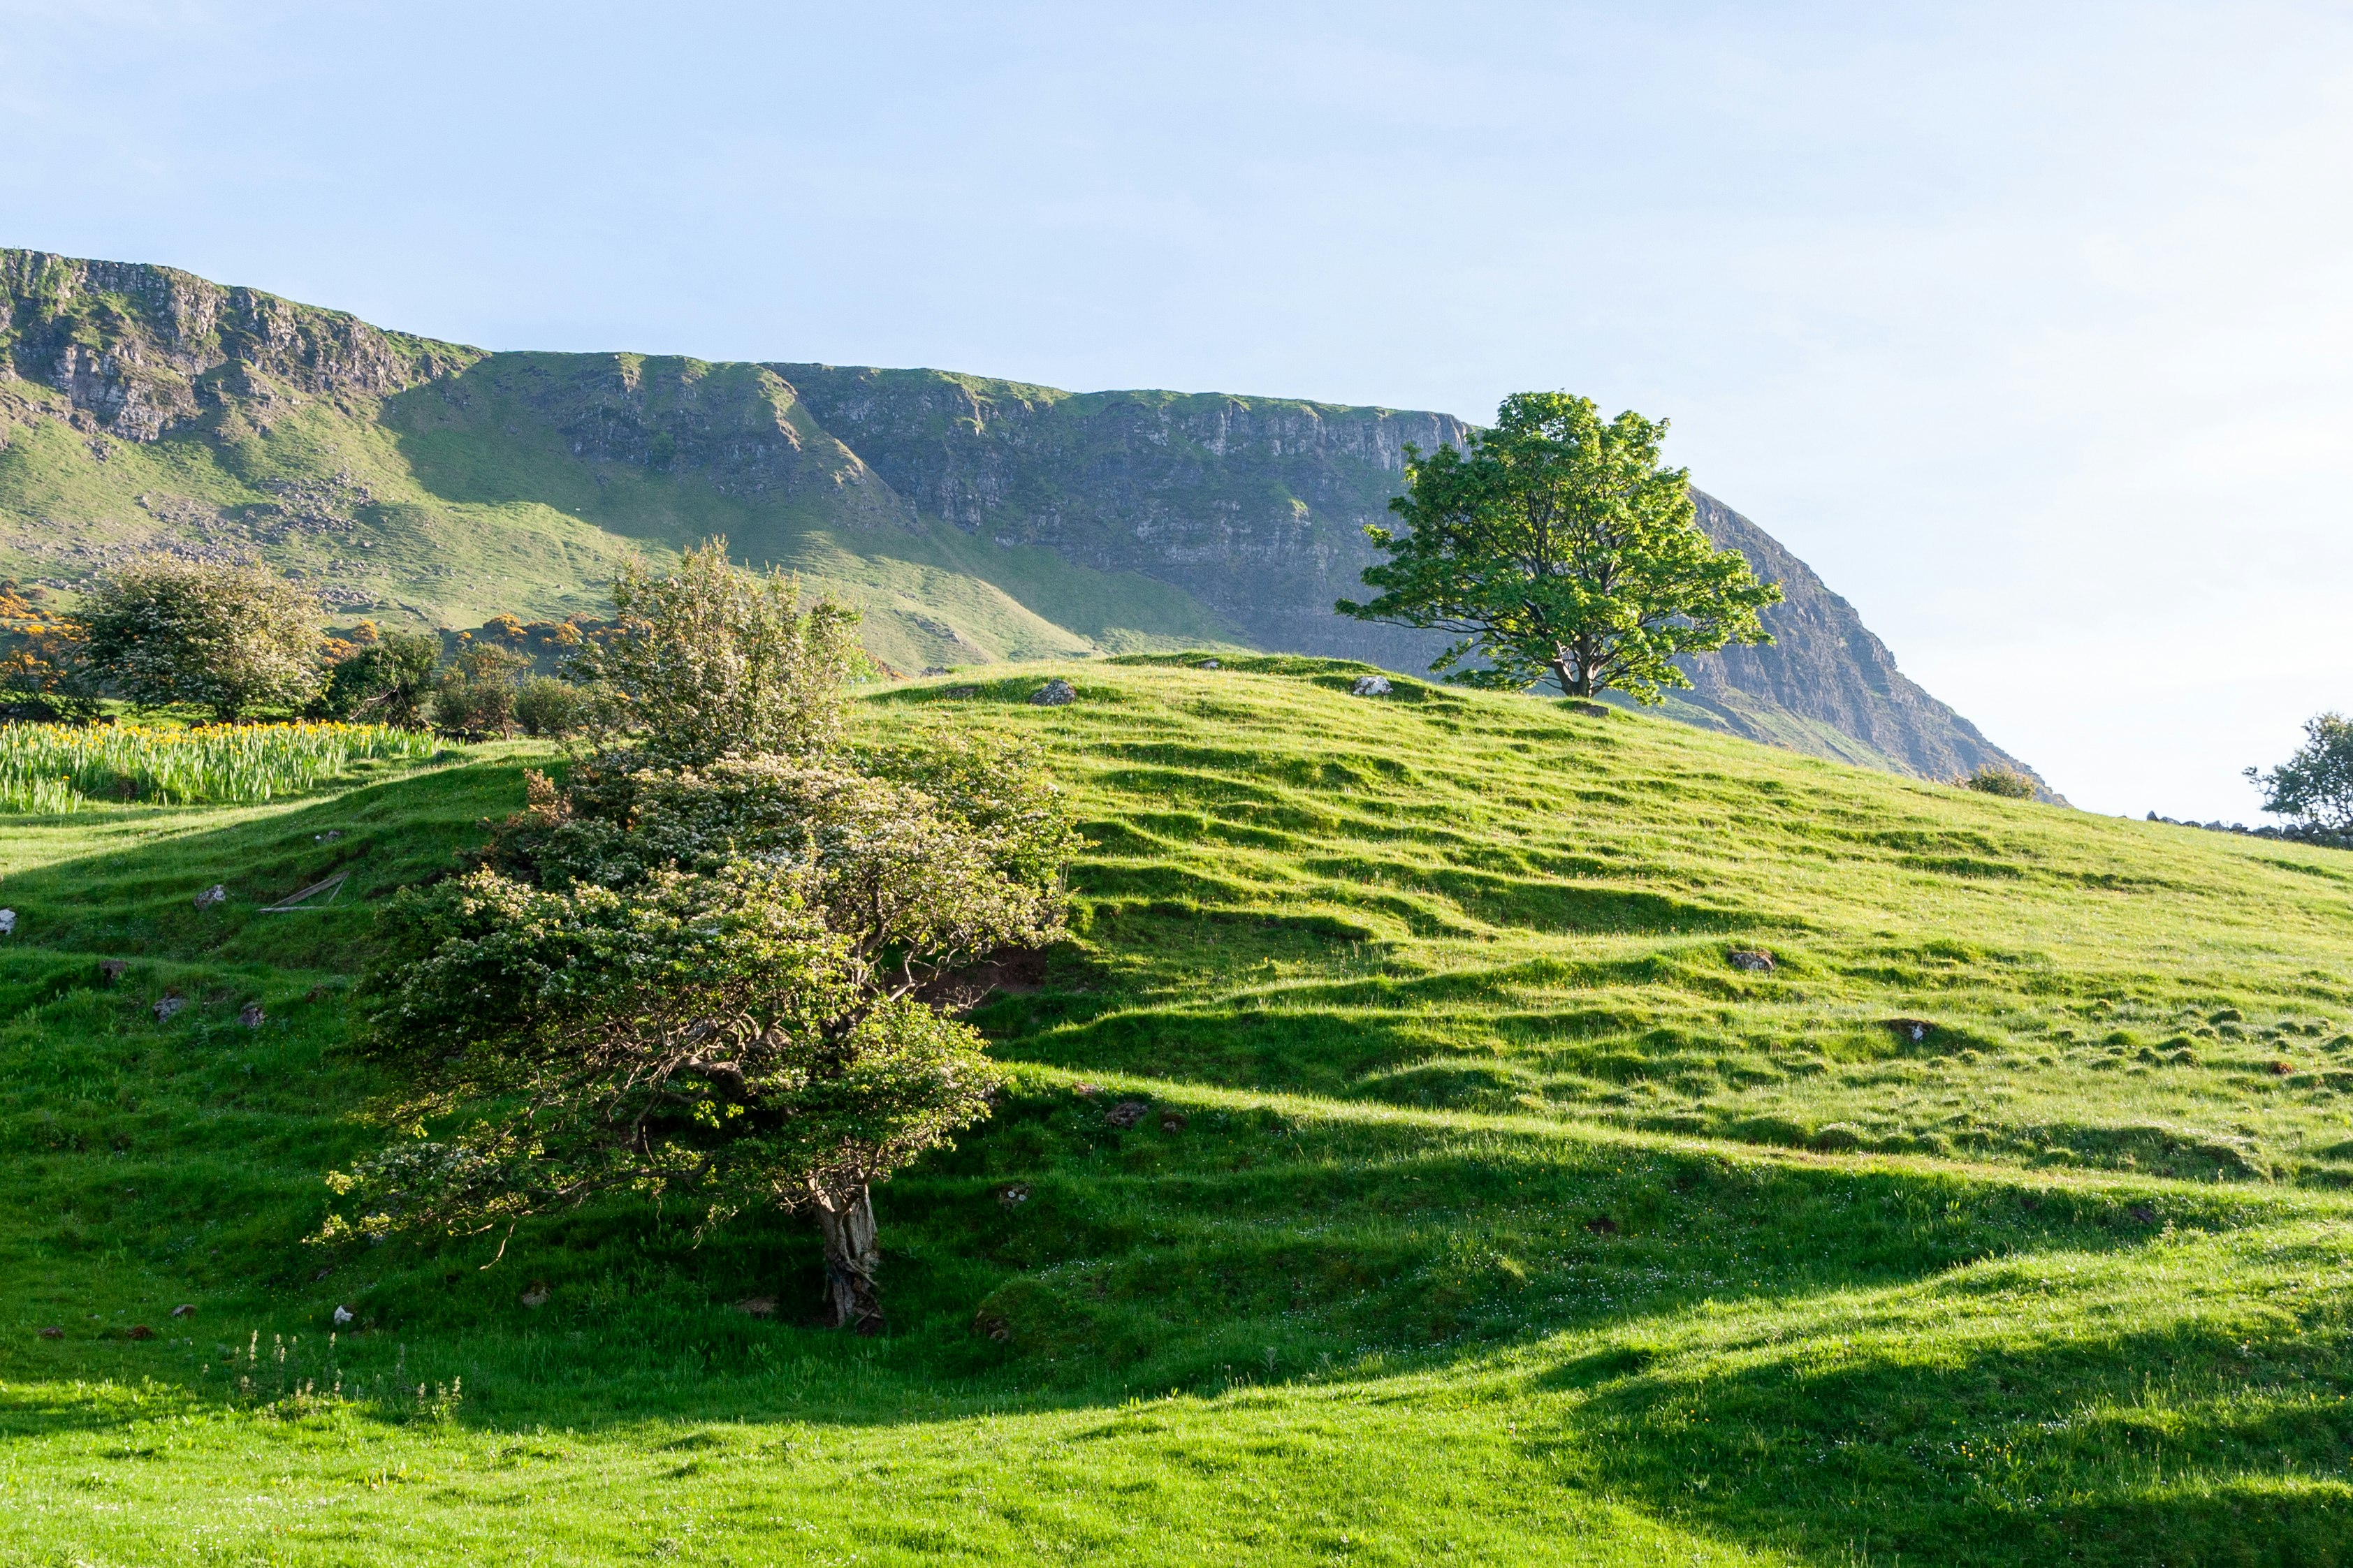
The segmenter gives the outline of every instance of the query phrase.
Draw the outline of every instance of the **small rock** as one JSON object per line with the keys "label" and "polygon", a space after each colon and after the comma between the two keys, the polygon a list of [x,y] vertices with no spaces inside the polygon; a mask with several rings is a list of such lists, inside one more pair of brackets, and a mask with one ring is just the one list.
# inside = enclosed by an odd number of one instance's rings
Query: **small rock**
{"label": "small rock", "polygon": [[1130,1100],[1116,1103],[1105,1115],[1105,1121],[1115,1128],[1129,1129],[1137,1125],[1150,1110],[1148,1103],[1143,1100]]}
{"label": "small rock", "polygon": [[1220,661],[1211,658],[1202,662],[1198,668],[1206,670],[1216,670],[1221,668]]}
{"label": "small rock", "polygon": [[1163,1113],[1160,1121],[1161,1130],[1165,1132],[1175,1132],[1183,1130],[1187,1122],[1187,1117],[1182,1112],[1168,1111]]}
{"label": "small rock", "polygon": [[120,959],[102,960],[99,966],[100,986],[111,987],[119,982],[127,969],[127,961]]}
{"label": "small rock", "polygon": [[334,829],[313,835],[314,842],[332,842],[339,839],[343,836],[341,829]]}
{"label": "small rock", "polygon": [[533,1310],[543,1307],[551,1298],[551,1289],[543,1280],[533,1280],[519,1298],[521,1304]]}
{"label": "small rock", "polygon": [[2281,1060],[2274,1060],[2268,1064],[2267,1070],[2275,1076],[2289,1076],[2295,1070],[2290,1063]]}
{"label": "small rock", "polygon": [[330,1265],[322,1267],[314,1272],[311,1278],[312,1282],[320,1282],[332,1276],[334,1271],[333,1266]]}
{"label": "small rock", "polygon": [[7,908],[0,908],[0,937],[10,935],[15,931],[17,917],[16,910]]}
{"label": "small rock", "polygon": [[237,1016],[239,1023],[250,1029],[260,1027],[266,1022],[266,1013],[261,1004],[256,1002],[246,1005],[240,1011]]}
{"label": "small rock", "polygon": [[1600,1215],[1586,1221],[1584,1226],[1588,1232],[1599,1235],[1615,1234],[1620,1228],[1616,1222],[1608,1215]]}
{"label": "small rock", "polygon": [[747,1315],[765,1318],[776,1317],[778,1310],[778,1300],[772,1297],[752,1297],[737,1302],[734,1307],[735,1311]]}
{"label": "small rock", "polygon": [[1102,1094],[1103,1090],[1101,1086],[1092,1083],[1082,1082],[1073,1086],[1073,1092],[1081,1098],[1091,1099]]}
{"label": "small rock", "polygon": [[2137,1223],[2147,1225],[2158,1223],[2158,1216],[2152,1207],[2145,1204],[2137,1204],[2129,1206],[2126,1212],[2129,1217]]}
{"label": "small rock", "polygon": [[227,901],[228,896],[225,885],[217,883],[195,895],[194,901],[195,908],[200,911]]}
{"label": "small rock", "polygon": [[979,689],[975,685],[956,685],[944,689],[943,696],[952,700],[968,700],[978,696]]}
{"label": "small rock", "polygon": [[1028,1201],[1032,1190],[1029,1184],[1014,1183],[999,1187],[995,1194],[999,1205],[1008,1210],[1018,1207]]}
{"label": "small rock", "polygon": [[1915,1018],[1898,1017],[1886,1020],[1883,1026],[1894,1031],[1901,1037],[1914,1042],[1922,1042],[1927,1038],[1934,1026],[1929,1021]]}
{"label": "small rock", "polygon": [[153,1012],[158,1022],[167,1022],[186,1006],[186,997],[174,990],[167,994],[153,1004]]}
{"label": "small rock", "polygon": [[1000,1314],[982,1310],[976,1313],[974,1321],[975,1331],[997,1343],[1008,1343],[1012,1336],[1012,1330],[1008,1320]]}
{"label": "small rock", "polygon": [[62,1340],[65,1331],[59,1326],[48,1326],[38,1330],[38,1337],[47,1340]]}
{"label": "small rock", "polygon": [[1375,675],[1366,675],[1357,678],[1352,688],[1352,694],[1358,697],[1375,697],[1390,695],[1392,691],[1391,684],[1385,677]]}
{"label": "small rock", "polygon": [[1569,711],[1584,717],[1607,719],[1612,710],[1606,705],[1582,700],[1570,701],[1567,706]]}
{"label": "small rock", "polygon": [[1749,972],[1770,973],[1776,969],[1776,959],[1769,951],[1758,949],[1734,949],[1728,954],[1729,961],[1734,967]]}
{"label": "small rock", "polygon": [[197,1309],[194,1304],[181,1304],[171,1310],[170,1317],[176,1320],[194,1317]]}
{"label": "small rock", "polygon": [[348,1306],[339,1304],[334,1309],[332,1321],[338,1327],[346,1326],[354,1321],[355,1315]]}
{"label": "small rock", "polygon": [[126,1337],[133,1341],[146,1341],[155,1338],[155,1331],[144,1324],[134,1324],[126,1331]]}
{"label": "small rock", "polygon": [[1074,701],[1077,694],[1073,686],[1064,679],[1057,678],[1050,680],[1029,700],[1032,705],[1050,707],[1065,706]]}

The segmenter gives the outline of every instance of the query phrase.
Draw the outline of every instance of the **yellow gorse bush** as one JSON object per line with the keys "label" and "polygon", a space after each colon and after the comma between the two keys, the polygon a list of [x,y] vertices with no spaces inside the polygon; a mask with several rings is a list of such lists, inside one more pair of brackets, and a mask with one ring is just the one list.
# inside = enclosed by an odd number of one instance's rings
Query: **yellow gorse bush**
{"label": "yellow gorse bush", "polygon": [[375,725],[299,722],[208,725],[187,729],[163,729],[134,725],[79,727],[42,723],[0,725],[0,810],[39,813],[71,812],[89,800],[141,800],[174,804],[255,804],[306,789],[364,759],[418,760],[431,754],[437,743],[431,735]]}

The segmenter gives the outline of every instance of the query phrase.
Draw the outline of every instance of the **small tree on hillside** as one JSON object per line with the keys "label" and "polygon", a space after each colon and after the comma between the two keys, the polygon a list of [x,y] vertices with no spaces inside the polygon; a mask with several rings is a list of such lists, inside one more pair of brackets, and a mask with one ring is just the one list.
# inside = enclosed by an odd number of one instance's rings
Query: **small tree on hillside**
{"label": "small tree on hillside", "polygon": [[576,655],[571,672],[581,681],[601,684],[618,702],[600,716],[606,735],[627,734],[644,761],[651,765],[696,766],[724,754],[812,754],[831,749],[840,737],[842,688],[861,662],[855,611],[825,598],[802,610],[796,580],[776,573],[756,575],[732,566],[723,537],[685,552],[676,571],[659,574],[640,561],[625,564],[610,585],[616,626]]}
{"label": "small tree on hillside", "polygon": [[426,705],[432,697],[440,652],[440,640],[427,633],[383,632],[332,666],[319,705],[328,717],[343,720],[377,722],[406,730],[424,727]]}
{"label": "small tree on hillside", "polygon": [[533,737],[561,738],[568,736],[575,729],[586,709],[581,687],[549,676],[533,676],[522,681],[516,690],[513,705],[515,721]]}
{"label": "small tree on hillside", "polygon": [[1445,671],[1475,656],[1486,664],[1448,677],[1468,684],[1519,689],[1550,676],[1565,694],[1588,699],[1612,688],[1655,704],[1661,688],[1691,685],[1672,659],[1733,644],[1769,642],[1757,613],[1782,597],[1777,585],[1759,583],[1737,551],[1715,549],[1695,524],[1687,471],[1659,467],[1659,445],[1668,426],[1629,411],[1604,425],[1591,401],[1564,394],[1526,394],[1504,399],[1493,427],[1474,437],[1468,455],[1447,446],[1430,458],[1409,447],[1406,493],[1390,503],[1409,531],[1366,531],[1390,557],[1362,574],[1382,595],[1369,603],[1339,602],[1340,614],[1461,635],[1430,668]]}
{"label": "small tree on hillside", "polygon": [[154,557],[119,568],[99,581],[75,616],[81,633],[79,654],[88,671],[109,690],[142,707],[184,704],[208,709],[217,721],[233,722],[256,708],[302,704],[320,688],[320,607],[315,597],[255,563],[217,563]]}
{"label": "small tree on hillside", "polygon": [[2305,726],[2306,742],[2288,759],[2267,773],[2250,766],[2243,773],[2263,792],[2263,810],[2335,833],[2353,833],[2353,721],[2330,711],[2312,718]]}
{"label": "small tree on hillside", "polygon": [[[703,561],[693,577],[638,597],[639,648],[680,648],[692,630],[734,646],[608,665],[634,730],[608,731],[603,752],[576,761],[568,790],[533,774],[527,808],[503,825],[472,872],[393,900],[363,994],[370,1047],[405,1066],[427,1104],[447,1108],[435,1136],[385,1150],[334,1181],[348,1201],[329,1234],[428,1226],[476,1231],[622,1189],[693,1202],[710,1225],[751,1205],[812,1211],[824,1241],[828,1317],[871,1332],[881,1323],[871,1185],[985,1116],[997,1076],[975,1029],[946,1013],[959,973],[997,947],[1050,942],[1062,929],[1062,870],[1078,840],[1033,752],[939,738],[854,756],[840,749],[842,695],[832,629],[850,623],[844,611],[772,598],[767,583],[733,579]],[[754,752],[704,728],[714,712],[770,748]],[[722,670],[709,699],[697,700],[691,668]]]}
{"label": "small tree on hillside", "polygon": [[473,741],[507,733],[512,728],[519,678],[530,668],[528,658],[495,643],[478,641],[466,644],[437,679],[429,709],[436,728]]}

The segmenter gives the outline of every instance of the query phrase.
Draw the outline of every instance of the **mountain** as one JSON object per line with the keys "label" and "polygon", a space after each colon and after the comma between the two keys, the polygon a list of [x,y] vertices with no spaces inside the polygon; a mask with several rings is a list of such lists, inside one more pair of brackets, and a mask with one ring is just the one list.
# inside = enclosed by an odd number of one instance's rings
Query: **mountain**
{"label": "mountain", "polygon": [[[636,353],[494,353],[380,329],[352,317],[162,267],[79,259],[0,249],[0,572],[63,589],[147,549],[260,556],[314,588],[337,615],[438,625],[591,610],[616,560],[723,532],[745,560],[785,566],[865,606],[871,650],[903,668],[1186,647],[1250,647],[1345,657],[1419,670],[1443,639],[1332,615],[1374,554],[1362,531],[1398,490],[1406,447],[1463,442],[1472,427],[1451,416],[1254,396],[1146,391],[1083,394],[945,372],[698,360]],[[1672,715],[1707,727],[1918,776],[1950,777],[1988,763],[2021,765],[1905,676],[1852,609],[1759,527],[1702,494],[1701,525],[1783,584],[1788,601],[1767,616],[1777,644],[1694,661],[1694,689],[1669,700]]]}

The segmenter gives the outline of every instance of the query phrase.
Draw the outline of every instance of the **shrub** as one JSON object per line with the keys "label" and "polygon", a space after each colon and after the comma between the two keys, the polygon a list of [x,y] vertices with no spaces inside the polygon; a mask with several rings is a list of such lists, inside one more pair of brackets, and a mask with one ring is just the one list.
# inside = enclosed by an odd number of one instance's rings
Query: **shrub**
{"label": "shrub", "polygon": [[1966,787],[1982,793],[2010,799],[2032,799],[2036,793],[2036,783],[2026,774],[1998,763],[1987,763],[1979,766],[1962,782]]}
{"label": "shrub", "polygon": [[551,677],[536,676],[525,679],[517,689],[513,700],[513,717],[527,734],[536,737],[561,737],[570,734],[580,723],[585,702],[581,689],[575,684]]}
{"label": "shrub", "polygon": [[427,705],[432,698],[440,649],[438,639],[426,633],[385,632],[332,668],[319,706],[325,717],[340,720],[365,719],[403,729],[423,728]]}
{"label": "shrub", "polygon": [[575,669],[582,677],[603,682],[620,700],[614,713],[597,716],[600,726],[617,729],[643,764],[698,767],[727,753],[820,755],[839,742],[843,719],[843,688],[864,662],[855,639],[856,611],[824,598],[802,610],[796,580],[772,573],[757,575],[733,567],[721,537],[685,553],[676,572],[659,575],[642,563],[625,563],[610,588],[617,625],[577,656]]}
{"label": "shrub", "polygon": [[514,725],[517,675],[529,665],[522,657],[494,644],[477,642],[467,644],[438,679],[430,704],[433,724],[444,732],[476,740],[508,733]]}
{"label": "shrub", "polygon": [[77,617],[80,637],[79,658],[102,688],[143,707],[185,703],[210,710],[217,721],[230,723],[253,708],[306,703],[319,689],[319,607],[316,598],[255,563],[197,563],[160,556],[123,566],[99,580]]}
{"label": "shrub", "polygon": [[[427,1227],[475,1231],[624,1189],[698,1205],[707,1226],[754,1205],[812,1211],[824,1238],[830,1320],[869,1332],[881,1326],[871,1185],[985,1117],[997,1077],[977,1032],[949,1009],[978,999],[959,976],[997,948],[1049,943],[1063,930],[1065,867],[1079,840],[1034,751],[956,739],[850,757],[839,749],[852,616],[824,605],[801,613],[787,584],[735,571],[714,543],[669,579],[628,573],[614,590],[624,625],[597,664],[621,720],[603,721],[603,749],[575,760],[565,791],[533,773],[526,798],[461,879],[396,897],[364,991],[369,1047],[406,1068],[438,1136],[400,1142],[332,1180],[344,1203],[324,1237]],[[445,692],[467,691],[495,678],[479,647],[463,655]]]}

